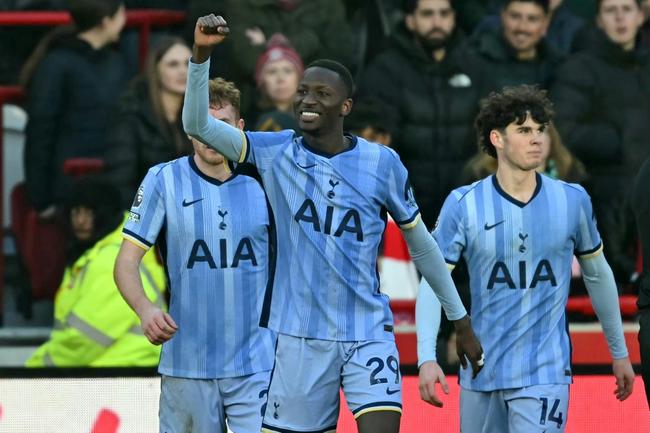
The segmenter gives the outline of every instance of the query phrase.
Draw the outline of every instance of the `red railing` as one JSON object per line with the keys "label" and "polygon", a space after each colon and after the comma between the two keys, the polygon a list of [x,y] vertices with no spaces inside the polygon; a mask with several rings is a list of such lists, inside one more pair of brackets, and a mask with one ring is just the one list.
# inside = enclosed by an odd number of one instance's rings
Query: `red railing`
{"label": "red railing", "polygon": [[[139,34],[139,61],[140,69],[144,66],[148,52],[151,32],[151,28],[183,24],[187,15],[182,11],[156,10],[126,10],[126,26],[138,28]],[[50,11],[7,11],[0,13],[0,26],[53,26],[69,24],[72,20],[68,12]],[[3,135],[3,126],[2,105],[9,103],[20,104],[25,96],[20,86],[0,86],[0,192],[3,191],[4,174],[3,169],[3,154],[4,150]],[[0,317],[2,317],[1,310],[4,305],[4,254],[0,252]],[[3,219],[3,230],[4,228],[4,200],[0,199],[0,215]]]}

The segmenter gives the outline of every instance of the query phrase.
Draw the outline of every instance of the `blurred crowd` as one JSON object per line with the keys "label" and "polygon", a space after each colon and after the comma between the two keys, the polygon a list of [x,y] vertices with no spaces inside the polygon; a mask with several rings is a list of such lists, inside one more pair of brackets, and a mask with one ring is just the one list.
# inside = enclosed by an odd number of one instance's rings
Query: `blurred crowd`
{"label": "blurred crowd", "polygon": [[[607,257],[623,290],[633,292],[637,275],[638,244],[629,191],[637,171],[650,154],[650,136],[644,128],[650,121],[650,0],[309,0],[120,1],[116,0],[4,1],[0,9],[71,10],[74,25],[28,32],[20,27],[0,29],[0,84],[21,84],[25,90],[27,115],[25,163],[27,199],[42,221],[65,220],[75,175],[63,167],[72,158],[96,158],[103,161],[101,173],[95,176],[117,188],[121,209],[127,210],[148,167],[192,152],[180,120],[195,18],[208,13],[221,14],[228,20],[232,33],[214,52],[211,75],[231,80],[242,90],[242,114],[248,130],[275,131],[297,127],[291,105],[304,67],[318,57],[339,60],[354,72],[357,87],[352,114],[346,119],[346,130],[395,149],[408,169],[425,224],[432,229],[445,197],[452,189],[495,171],[495,160],[479,152],[472,126],[481,98],[508,85],[535,84],[549,91],[557,115],[545,142],[546,162],[543,169],[548,176],[583,184],[591,195]],[[187,12],[187,25],[155,31],[144,69],[137,71],[136,35],[125,27],[125,8],[179,9]]]}

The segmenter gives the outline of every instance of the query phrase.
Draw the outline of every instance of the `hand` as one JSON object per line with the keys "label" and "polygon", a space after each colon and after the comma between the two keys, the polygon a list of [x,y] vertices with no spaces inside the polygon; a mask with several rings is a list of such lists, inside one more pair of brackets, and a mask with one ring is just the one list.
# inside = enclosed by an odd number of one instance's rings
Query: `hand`
{"label": "hand", "polygon": [[253,27],[255,28],[246,29],[245,34],[252,46],[258,46],[262,45],[266,43],[266,38],[262,30],[258,27]]}
{"label": "hand", "polygon": [[631,363],[628,357],[624,358],[613,360],[612,367],[613,365],[613,372],[616,379],[616,390],[613,392],[618,400],[623,401],[629,397],[633,390],[633,384],[635,376]]}
{"label": "hand", "polygon": [[211,48],[221,43],[230,32],[230,30],[227,23],[223,17],[211,14],[198,18],[195,28],[194,37],[194,42],[196,46]]}
{"label": "hand", "polygon": [[445,394],[449,394],[449,388],[446,381],[445,376],[437,362],[433,361],[427,361],[420,366],[419,373],[419,390],[421,399],[426,402],[436,407],[443,407],[443,403],[436,393],[436,389],[435,384],[439,382]]}
{"label": "hand", "polygon": [[150,303],[140,315],[142,329],[145,335],[152,344],[159,345],[172,338],[178,328],[178,327],[170,315],[154,305]]}
{"label": "hand", "polygon": [[456,350],[463,370],[467,368],[467,360],[469,360],[471,364],[473,372],[472,378],[475,378],[483,367],[484,363],[484,355],[482,347],[471,326],[471,322],[469,316],[466,316],[459,320],[453,321],[457,336],[456,343]]}

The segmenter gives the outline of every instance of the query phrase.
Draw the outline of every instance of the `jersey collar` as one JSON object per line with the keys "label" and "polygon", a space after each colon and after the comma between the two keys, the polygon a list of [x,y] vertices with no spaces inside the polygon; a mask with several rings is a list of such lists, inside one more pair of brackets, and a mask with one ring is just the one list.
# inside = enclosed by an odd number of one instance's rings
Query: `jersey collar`
{"label": "jersey collar", "polygon": [[347,152],[351,151],[356,148],[358,142],[358,138],[352,134],[345,132],[344,136],[350,139],[351,144],[348,148],[343,150],[340,152],[333,154],[322,152],[310,146],[306,143],[302,137],[299,138],[299,142],[303,148],[312,153],[329,159]]}
{"label": "jersey collar", "polygon": [[193,171],[202,178],[208,182],[213,184],[219,186],[230,181],[238,175],[234,171],[233,167],[229,161],[227,162],[230,169],[232,173],[230,177],[224,181],[221,181],[217,179],[207,175],[200,170],[196,164],[193,157],[193,154],[187,157],[190,166]]}
{"label": "jersey collar", "polygon": [[497,192],[504,198],[519,207],[522,208],[533,201],[540,191],[542,186],[542,178],[540,174],[536,172],[536,186],[532,196],[528,202],[523,202],[518,200],[507,193],[503,190],[499,184],[497,179],[496,174],[492,175],[492,183]]}

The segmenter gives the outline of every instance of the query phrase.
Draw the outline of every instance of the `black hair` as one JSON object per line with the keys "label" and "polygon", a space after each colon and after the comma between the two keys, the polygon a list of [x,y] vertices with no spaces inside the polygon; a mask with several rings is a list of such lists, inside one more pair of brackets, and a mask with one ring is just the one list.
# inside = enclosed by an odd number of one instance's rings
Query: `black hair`
{"label": "black hair", "polygon": [[539,6],[543,9],[545,14],[548,14],[550,9],[550,4],[549,0],[505,0],[503,3],[502,8],[505,9],[512,3],[516,2],[531,3],[537,4]]}
{"label": "black hair", "polygon": [[491,130],[505,131],[506,127],[514,122],[519,125],[523,124],[530,115],[534,121],[540,124],[547,124],[552,120],[553,114],[552,104],[547,96],[547,92],[531,85],[521,85],[513,87],[505,87],[501,92],[493,92],[480,102],[481,107],[475,121],[475,128],[477,132],[479,147],[489,155],[496,158],[496,150],[490,139]]}
{"label": "black hair", "polygon": [[[413,14],[417,8],[420,0],[402,0],[402,10],[404,14],[409,15]],[[450,7],[455,10],[454,0],[448,0],[449,2]]]}
{"label": "black hair", "polygon": [[72,236],[68,248],[67,261],[70,265],[79,258],[81,254],[101,239],[116,229],[122,222],[124,215],[121,203],[119,190],[112,184],[94,175],[89,175],[80,178],[73,183],[65,203],[66,222],[70,225],[70,216],[73,208],[84,207],[92,210],[94,217],[94,229],[90,240],[81,241]]}
{"label": "black hair", "polygon": [[355,87],[354,80],[350,72],[347,67],[340,63],[336,61],[328,59],[320,59],[312,62],[308,65],[306,69],[313,67],[318,67],[322,68],[327,69],[336,73],[340,78],[345,86],[347,94],[346,93],[346,98],[351,98],[355,91]]}
{"label": "black hair", "polygon": [[345,129],[354,132],[363,130],[367,127],[371,127],[378,131],[394,134],[396,130],[398,118],[397,110],[392,106],[384,103],[378,99],[373,97],[369,97],[355,102],[354,108],[348,116],[344,119]]}
{"label": "black hair", "polygon": [[100,24],[105,17],[113,17],[123,3],[123,0],[68,0],[69,11],[76,28],[77,32],[83,32],[92,28]]}

